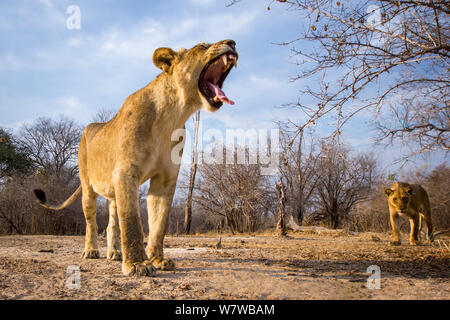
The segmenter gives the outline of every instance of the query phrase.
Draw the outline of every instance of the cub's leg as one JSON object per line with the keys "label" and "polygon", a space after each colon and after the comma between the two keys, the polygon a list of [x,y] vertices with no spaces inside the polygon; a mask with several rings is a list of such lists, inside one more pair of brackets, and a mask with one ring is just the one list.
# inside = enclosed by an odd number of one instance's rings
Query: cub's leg
{"label": "cub's leg", "polygon": [[127,168],[122,168],[114,170],[113,177],[113,181],[115,192],[115,197],[120,228],[122,251],[122,271],[124,275],[151,276],[155,276],[155,269],[150,261],[146,259],[143,241],[144,237],[139,211],[138,196],[138,186],[139,188],[137,169],[132,166]]}
{"label": "cub's leg", "polygon": [[425,190],[423,190],[424,194],[424,201],[420,209],[420,212],[427,225],[427,241],[429,244],[433,242],[433,229],[431,215],[431,208],[429,200],[428,195]]}
{"label": "cub's leg", "polygon": [[117,209],[115,200],[109,202],[109,220],[107,230],[107,259],[114,260],[122,260],[120,237],[119,219],[118,221]]}
{"label": "cub's leg", "polygon": [[390,220],[392,228],[393,238],[393,242],[392,240],[391,245],[393,245],[397,246],[401,244],[401,237],[398,230],[397,225],[399,221],[399,216],[398,214],[394,212],[390,212]]}
{"label": "cub's leg", "polygon": [[146,250],[148,257],[156,268],[164,271],[175,270],[175,263],[171,260],[163,257],[163,242],[167,226],[168,219],[176,184],[178,172],[175,173],[169,176],[158,175],[158,176],[152,178],[147,198],[147,202],[149,226],[149,235],[148,244]]}
{"label": "cub's leg", "polygon": [[96,221],[96,204],[97,194],[90,188],[84,185],[82,196],[82,206],[86,221],[85,249],[82,254],[82,258],[90,259],[99,258],[99,253],[97,241],[98,229]]}
{"label": "cub's leg", "polygon": [[433,228],[431,218],[431,214],[424,214],[423,217],[427,225],[427,241],[429,244],[433,242]]}
{"label": "cub's leg", "polygon": [[422,241],[421,236],[423,224],[423,215],[421,214],[419,214],[419,220],[418,235],[418,239],[420,243]]}
{"label": "cub's leg", "polygon": [[416,216],[410,219],[410,229],[411,227],[410,236],[410,244],[413,245],[417,245],[418,243],[419,222],[419,215]]}

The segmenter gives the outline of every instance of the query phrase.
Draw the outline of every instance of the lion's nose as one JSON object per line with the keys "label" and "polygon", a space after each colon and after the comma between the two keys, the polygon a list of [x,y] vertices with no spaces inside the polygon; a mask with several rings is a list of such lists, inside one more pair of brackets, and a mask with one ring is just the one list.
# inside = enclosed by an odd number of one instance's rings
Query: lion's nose
{"label": "lion's nose", "polygon": [[236,44],[234,40],[228,39],[223,41],[225,42],[224,43],[233,48],[234,50],[236,45]]}

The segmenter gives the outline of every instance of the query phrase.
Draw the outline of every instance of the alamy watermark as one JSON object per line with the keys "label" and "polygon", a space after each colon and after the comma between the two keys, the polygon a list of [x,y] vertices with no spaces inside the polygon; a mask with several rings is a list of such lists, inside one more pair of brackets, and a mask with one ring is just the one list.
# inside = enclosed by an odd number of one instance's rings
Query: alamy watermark
{"label": "alamy watermark", "polygon": [[75,5],[71,5],[67,7],[66,12],[69,16],[66,21],[66,25],[67,29],[72,30],[80,30],[81,28],[81,10],[79,6]]}
{"label": "alamy watermark", "polygon": [[[264,175],[275,175],[278,173],[280,148],[280,134],[279,129],[228,129],[222,130],[210,128],[204,131],[200,124],[199,128],[197,150],[199,150],[198,154],[197,163],[214,164],[257,164],[261,166],[261,173]],[[172,148],[171,155],[172,162],[176,164],[183,164],[182,150],[192,150],[193,137],[191,133],[184,129],[178,129],[172,132],[171,140],[178,143]],[[184,164],[189,164],[191,159],[186,159]]]}
{"label": "alamy watermark", "polygon": [[69,276],[66,281],[66,286],[68,289],[75,290],[79,290],[81,287],[81,273],[80,266],[76,265],[69,265],[67,268],[66,272]]}
{"label": "alamy watermark", "polygon": [[378,31],[372,37],[370,42],[374,45],[382,45],[386,43],[391,36],[400,36],[404,32],[403,29],[404,25],[402,15],[396,15],[389,19],[383,19],[383,14],[382,10],[379,6],[375,5],[369,5],[366,10],[367,15],[366,23],[366,27],[375,31]]}
{"label": "alamy watermark", "polygon": [[366,272],[370,274],[372,274],[368,277],[367,282],[367,288],[371,290],[376,289],[380,289],[381,287],[381,270],[379,266],[375,265],[372,265],[368,267]]}

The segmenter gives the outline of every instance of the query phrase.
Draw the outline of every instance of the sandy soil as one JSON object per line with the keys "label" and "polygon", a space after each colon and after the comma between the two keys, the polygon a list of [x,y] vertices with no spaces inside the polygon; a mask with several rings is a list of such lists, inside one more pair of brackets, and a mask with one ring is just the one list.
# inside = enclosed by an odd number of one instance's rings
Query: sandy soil
{"label": "sandy soil", "polygon": [[[435,246],[410,246],[406,244],[399,247],[389,246],[389,236],[385,234],[366,233],[351,235],[345,232],[324,232],[312,230],[291,234],[286,238],[275,238],[271,236],[222,236],[222,249],[216,249],[217,236],[166,237],[166,255],[176,262],[177,270],[173,272],[159,272],[155,278],[126,277],[121,275],[121,262],[106,260],[106,240],[100,237],[101,259],[85,260],[80,258],[85,238],[66,236],[0,236],[0,299],[450,299],[450,254]],[[381,289],[367,289],[367,268],[372,265],[380,266],[381,273]],[[71,265],[80,266],[80,289],[67,288],[66,282],[70,275],[66,269]]]}

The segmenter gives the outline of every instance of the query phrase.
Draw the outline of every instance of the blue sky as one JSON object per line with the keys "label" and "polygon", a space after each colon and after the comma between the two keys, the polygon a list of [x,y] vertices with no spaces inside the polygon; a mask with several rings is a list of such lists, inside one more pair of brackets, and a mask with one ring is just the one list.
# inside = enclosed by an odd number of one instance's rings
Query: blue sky
{"label": "blue sky", "polygon": [[[280,108],[281,104],[297,101],[299,86],[306,85],[304,81],[290,82],[290,78],[296,75],[297,71],[290,56],[290,47],[273,44],[298,38],[303,22],[298,14],[277,3],[272,3],[270,12],[266,8],[271,1],[260,1],[248,0],[227,8],[228,0],[199,0],[139,1],[99,0],[95,1],[33,0],[7,1],[1,0],[0,8],[0,126],[17,130],[23,123],[30,123],[40,116],[57,117],[62,114],[75,119],[82,124],[87,124],[100,108],[118,110],[127,96],[148,84],[161,71],[152,65],[152,54],[157,47],[165,46],[178,50],[182,47],[189,48],[200,42],[214,42],[229,38],[235,39],[240,56],[238,66],[227,79],[224,90],[229,98],[237,103],[233,106],[226,105],[214,114],[202,112],[203,128],[273,128],[276,120],[290,120],[299,124],[305,116],[298,110]],[[344,132],[345,141],[357,150],[371,150],[371,129],[363,116],[354,121]],[[81,30],[70,30],[65,26],[70,14],[66,13],[68,5],[78,5],[81,11]],[[324,134],[333,129],[325,122],[318,129],[318,134]],[[383,155],[389,155],[396,150],[388,150]]]}

